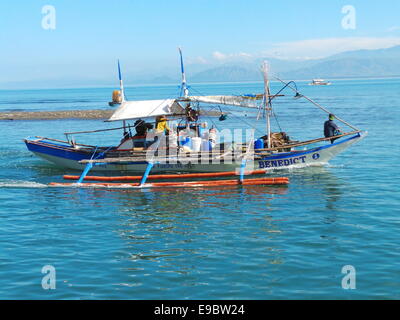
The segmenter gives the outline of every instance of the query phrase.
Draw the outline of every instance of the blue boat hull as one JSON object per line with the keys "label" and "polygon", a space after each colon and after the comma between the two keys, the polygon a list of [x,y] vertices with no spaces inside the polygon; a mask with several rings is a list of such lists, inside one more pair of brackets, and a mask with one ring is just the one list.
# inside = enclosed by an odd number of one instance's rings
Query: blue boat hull
{"label": "blue boat hull", "polygon": [[[351,145],[365,137],[366,133],[362,134],[358,133],[353,136],[344,138],[332,144],[327,144],[303,150],[298,150],[287,152],[274,153],[259,159],[251,159],[247,161],[246,170],[253,170],[264,169],[269,170],[313,166],[321,166],[346,149]],[[73,169],[82,171],[86,165],[78,162],[82,160],[97,159],[103,159],[105,154],[93,147],[74,147],[70,145],[50,142],[39,139],[34,140],[26,139],[25,142],[28,149],[36,155],[54,164],[59,167]],[[154,165],[152,172],[209,172],[232,171],[238,168],[241,164],[234,162],[221,159],[219,163],[201,162],[197,163],[192,161],[187,163],[179,162],[160,163]],[[111,162],[94,166],[92,171],[115,172],[138,172],[143,173],[147,165],[147,161],[130,161],[128,162]]]}

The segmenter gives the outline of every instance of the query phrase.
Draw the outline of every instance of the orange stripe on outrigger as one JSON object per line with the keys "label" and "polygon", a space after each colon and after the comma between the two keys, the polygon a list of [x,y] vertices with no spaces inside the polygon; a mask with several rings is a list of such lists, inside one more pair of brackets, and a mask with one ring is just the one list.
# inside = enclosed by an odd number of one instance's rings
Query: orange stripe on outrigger
{"label": "orange stripe on outrigger", "polygon": [[[229,172],[202,173],[175,174],[171,174],[149,175],[147,180],[164,179],[170,179],[191,178],[224,177],[238,175],[234,170]],[[141,180],[143,176],[108,176],[110,177],[102,176],[86,176],[83,180],[98,181],[130,181]],[[265,174],[266,170],[256,170],[252,171],[245,172],[245,175],[250,175]],[[78,180],[80,176],[72,175],[64,175],[63,178],[67,180]]]}

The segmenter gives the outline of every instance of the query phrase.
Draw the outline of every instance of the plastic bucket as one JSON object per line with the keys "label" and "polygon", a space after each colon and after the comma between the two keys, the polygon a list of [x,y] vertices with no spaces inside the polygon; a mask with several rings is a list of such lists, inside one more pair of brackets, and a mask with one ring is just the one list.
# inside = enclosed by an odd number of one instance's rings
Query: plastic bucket
{"label": "plastic bucket", "polygon": [[209,140],[208,139],[206,140],[204,139],[202,140],[201,151],[210,151],[211,149],[211,145]]}
{"label": "plastic bucket", "polygon": [[192,140],[192,150],[195,152],[199,152],[201,148],[202,140],[200,137],[193,137]]}
{"label": "plastic bucket", "polygon": [[264,147],[264,141],[262,139],[259,139],[255,140],[254,144],[254,148],[255,150],[259,149],[263,149]]}
{"label": "plastic bucket", "polygon": [[181,140],[180,144],[182,145],[180,146],[185,146],[191,149],[192,147],[192,141],[190,137],[185,137],[185,138]]}

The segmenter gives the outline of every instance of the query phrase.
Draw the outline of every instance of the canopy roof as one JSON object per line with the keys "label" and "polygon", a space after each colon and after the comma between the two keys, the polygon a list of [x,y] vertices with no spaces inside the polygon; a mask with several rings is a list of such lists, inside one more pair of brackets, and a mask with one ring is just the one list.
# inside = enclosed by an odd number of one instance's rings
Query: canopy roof
{"label": "canopy roof", "polygon": [[154,100],[132,101],[124,101],[108,120],[109,121],[117,121],[135,119],[141,118],[154,117],[163,115],[184,114],[184,110],[180,104],[174,99],[167,99],[165,100]]}
{"label": "canopy roof", "polygon": [[227,105],[244,107],[253,108],[257,108],[257,100],[262,99],[262,95],[246,96],[228,96],[219,95],[215,96],[190,96],[185,99],[190,101],[207,103],[212,104],[220,104]]}

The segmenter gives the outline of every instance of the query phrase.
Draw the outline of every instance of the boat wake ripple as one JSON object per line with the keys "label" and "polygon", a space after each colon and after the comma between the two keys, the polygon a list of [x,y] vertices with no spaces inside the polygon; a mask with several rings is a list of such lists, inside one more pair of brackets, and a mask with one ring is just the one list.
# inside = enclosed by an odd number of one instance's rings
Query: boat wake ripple
{"label": "boat wake ripple", "polygon": [[4,179],[0,180],[0,188],[42,188],[49,187],[45,184],[39,183],[32,181],[16,180],[6,179],[2,180]]}

